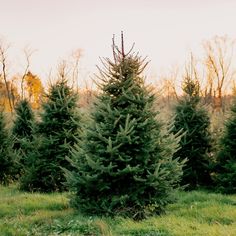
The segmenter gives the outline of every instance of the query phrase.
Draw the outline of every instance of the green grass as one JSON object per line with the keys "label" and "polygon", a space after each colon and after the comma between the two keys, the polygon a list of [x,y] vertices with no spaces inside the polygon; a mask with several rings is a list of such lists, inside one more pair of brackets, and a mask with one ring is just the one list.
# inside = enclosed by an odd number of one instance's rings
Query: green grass
{"label": "green grass", "polygon": [[189,236],[194,235],[199,236],[203,235],[210,236],[236,236],[236,195],[231,196],[227,196],[199,191],[187,192],[179,192],[177,197],[179,202],[169,205],[165,214],[161,216],[151,217],[145,220],[137,222],[132,220],[119,217],[113,219],[105,217],[104,218],[83,216],[69,207],[67,193],[37,194],[26,193],[18,191],[16,185],[8,187],[0,186],[0,236],[53,235],[66,235],[71,236],[78,235],[97,236],[95,235],[114,236],[120,236],[124,235],[137,236],[170,236],[174,235],[179,236]]}

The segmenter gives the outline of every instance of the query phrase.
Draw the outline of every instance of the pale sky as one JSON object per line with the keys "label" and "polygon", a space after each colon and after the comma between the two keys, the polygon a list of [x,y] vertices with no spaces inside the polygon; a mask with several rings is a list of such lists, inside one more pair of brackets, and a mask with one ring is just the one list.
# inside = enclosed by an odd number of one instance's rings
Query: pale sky
{"label": "pale sky", "polygon": [[37,49],[31,60],[31,71],[44,79],[51,68],[55,68],[60,60],[69,56],[72,51],[80,48],[84,51],[80,64],[82,76],[88,76],[96,71],[96,65],[100,64],[99,57],[111,57],[111,40],[114,33],[119,44],[120,31],[124,31],[127,49],[135,42],[135,51],[139,51],[142,56],[147,56],[151,61],[148,69],[150,74],[157,75],[168,69],[172,65],[183,64],[191,51],[197,54],[201,51],[201,44],[203,40],[209,39],[216,35],[222,36],[226,35],[236,39],[236,0],[139,0],[0,0],[0,37],[11,43],[9,59],[11,60],[11,73],[19,72],[23,64],[21,51],[27,44],[33,49]]}

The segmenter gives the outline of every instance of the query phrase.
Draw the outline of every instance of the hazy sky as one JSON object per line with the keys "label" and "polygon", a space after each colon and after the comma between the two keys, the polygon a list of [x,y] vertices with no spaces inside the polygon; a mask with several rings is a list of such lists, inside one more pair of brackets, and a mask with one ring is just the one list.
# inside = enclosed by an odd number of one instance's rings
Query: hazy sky
{"label": "hazy sky", "polygon": [[[111,39],[114,33],[119,44],[120,30],[124,31],[126,44],[128,49],[135,41],[135,50],[150,60],[149,71],[153,74],[158,74],[176,64],[183,64],[191,50],[197,54],[200,52],[202,40],[211,38],[215,35],[227,35],[236,39],[236,1],[225,0],[132,0],[0,0],[0,38],[3,37],[11,43],[10,56],[13,65],[19,65],[18,72],[23,64],[21,50],[27,44],[38,51],[32,56],[31,67],[32,72],[45,77],[50,68],[55,67],[59,60],[67,57],[74,50],[79,48],[83,49],[83,56],[81,60],[81,67],[84,76],[97,71],[95,65],[99,63],[99,57],[111,56]],[[12,73],[17,69],[13,66]]]}

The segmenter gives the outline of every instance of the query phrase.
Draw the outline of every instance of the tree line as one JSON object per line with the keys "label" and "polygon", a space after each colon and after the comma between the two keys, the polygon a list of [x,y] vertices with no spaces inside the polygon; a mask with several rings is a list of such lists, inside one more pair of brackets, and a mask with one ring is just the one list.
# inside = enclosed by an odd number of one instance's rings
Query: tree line
{"label": "tree line", "polygon": [[59,79],[50,85],[43,101],[41,110],[35,113],[27,99],[21,99],[15,106],[15,115],[12,128],[7,130],[4,111],[0,112],[0,182],[7,185],[12,181],[17,181],[22,191],[38,192],[68,191],[72,193],[70,198],[72,206],[87,214],[118,215],[128,216],[136,219],[141,219],[150,215],[164,212],[165,206],[175,200],[175,192],[179,189],[191,190],[201,188],[226,193],[236,193],[236,162],[235,151],[236,103],[232,103],[231,114],[226,123],[221,137],[215,142],[210,130],[211,119],[201,95],[200,83],[192,67],[186,70],[182,82],[182,88],[183,94],[173,107],[173,117],[164,121],[161,117],[161,112],[155,105],[157,98],[151,87],[145,84],[143,74],[147,64],[143,58],[133,51],[125,52],[123,34],[120,48],[112,41],[113,59],[104,59],[103,68],[99,68],[98,81],[99,91],[91,106],[86,113],[78,105],[78,94],[73,87],[69,85],[68,80],[64,73],[59,73]]}
{"label": "tree line", "polygon": [[[197,56],[191,53],[191,65],[194,73],[194,77],[197,77],[200,84],[200,94],[205,104],[210,104],[213,110],[219,112],[227,110],[229,97],[235,90],[235,83],[234,79],[236,70],[235,62],[235,40],[225,36],[216,36],[211,39],[203,41],[202,46],[203,50],[201,54]],[[35,52],[28,46],[24,47],[23,54],[24,64],[21,71],[14,75],[11,75],[12,63],[9,53],[11,48],[10,44],[5,41],[0,39],[0,92],[1,96],[0,105],[4,107],[6,111],[13,112],[15,104],[21,99],[26,98],[30,101],[34,109],[39,109],[45,88],[44,89],[39,76],[31,72],[31,60]],[[155,86],[161,93],[164,102],[169,105],[172,101],[176,101],[181,96],[182,96],[179,83],[182,79],[182,69],[177,65],[165,74],[159,75],[157,83]],[[59,73],[65,73],[67,66],[67,76],[70,77],[74,88],[79,89],[78,83],[79,73],[79,64],[82,54],[80,49],[76,49],[67,60],[63,60],[58,69]],[[84,106],[89,104],[92,97],[93,90],[84,77],[86,96],[81,96],[84,101],[80,101]],[[48,80],[51,80],[51,71],[48,75]]]}

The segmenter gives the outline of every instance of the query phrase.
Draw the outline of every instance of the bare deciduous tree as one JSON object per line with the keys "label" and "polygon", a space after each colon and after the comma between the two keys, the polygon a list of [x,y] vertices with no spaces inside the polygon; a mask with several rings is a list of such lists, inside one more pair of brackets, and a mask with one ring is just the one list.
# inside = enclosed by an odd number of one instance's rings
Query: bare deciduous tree
{"label": "bare deciduous tree", "polygon": [[205,50],[205,62],[207,73],[207,79],[208,87],[205,93],[213,99],[213,105],[216,110],[221,110],[223,104],[222,100],[223,94],[227,91],[228,87],[231,83],[236,71],[233,67],[232,64],[234,53],[235,40],[230,39],[226,36],[218,37],[220,36],[216,36],[211,40],[205,41],[203,45]]}
{"label": "bare deciduous tree", "polygon": [[166,104],[167,103],[169,107],[170,105],[172,100],[178,100],[179,98],[177,90],[177,81],[178,77],[179,69],[178,67],[173,67],[166,75],[162,76],[161,77],[159,83],[158,81],[159,86],[158,86],[160,91],[158,92],[163,95],[162,96]]}
{"label": "bare deciduous tree", "polygon": [[194,81],[197,89],[195,90],[198,91],[198,95],[200,96],[201,89],[200,88],[200,82],[199,73],[197,67],[197,61],[195,57],[194,57],[192,53],[190,55],[190,59],[188,63],[186,64],[185,68],[185,72],[184,77],[188,79],[188,78]]}
{"label": "bare deciduous tree", "polygon": [[8,71],[7,67],[8,63],[7,52],[8,54],[8,49],[10,48],[10,44],[5,43],[2,41],[0,41],[0,56],[1,70],[0,77],[3,78],[5,84],[8,100],[11,113],[13,111],[13,107],[12,103],[11,96],[10,88],[8,78]]}
{"label": "bare deciduous tree", "polygon": [[81,58],[82,54],[82,50],[80,49],[78,49],[72,52],[72,87],[75,87],[75,82],[76,84],[76,89],[78,92],[78,86],[79,88],[78,84],[79,70],[79,62]]}
{"label": "bare deciduous tree", "polygon": [[68,79],[69,70],[68,69],[68,64],[66,60],[62,60],[58,65],[57,72],[58,70],[58,77],[61,79],[66,79],[66,78]]}
{"label": "bare deciduous tree", "polygon": [[26,62],[25,66],[24,71],[21,78],[21,99],[24,99],[25,94],[24,93],[24,85],[25,79],[27,75],[28,71],[29,73],[30,63],[30,59],[32,55],[35,51],[36,50],[32,50],[29,46],[26,46],[23,51],[24,53],[25,60]]}

